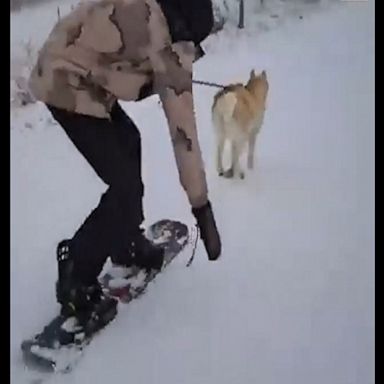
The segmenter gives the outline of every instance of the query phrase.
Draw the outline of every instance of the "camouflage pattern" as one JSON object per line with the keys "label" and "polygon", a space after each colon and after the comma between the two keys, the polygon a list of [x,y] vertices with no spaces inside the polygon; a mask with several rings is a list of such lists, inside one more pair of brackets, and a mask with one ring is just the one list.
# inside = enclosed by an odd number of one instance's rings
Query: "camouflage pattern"
{"label": "camouflage pattern", "polygon": [[193,207],[198,207],[207,203],[207,188],[203,163],[196,130],[192,92],[192,64],[196,58],[196,48],[193,42],[183,42],[172,43],[166,20],[156,0],[104,0],[95,2],[88,2],[81,4],[56,24],[42,48],[30,79],[30,87],[35,97],[41,101],[59,108],[78,113],[103,118],[110,118],[109,111],[117,99],[128,101],[136,101],[153,94],[160,96],[168,122],[181,182]]}

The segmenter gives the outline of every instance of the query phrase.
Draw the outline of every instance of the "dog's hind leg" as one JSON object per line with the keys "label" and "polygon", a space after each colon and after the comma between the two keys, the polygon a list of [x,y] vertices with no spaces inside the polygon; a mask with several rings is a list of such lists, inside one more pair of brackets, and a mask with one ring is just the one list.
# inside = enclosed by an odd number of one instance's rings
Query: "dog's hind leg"
{"label": "dog's hind leg", "polygon": [[225,137],[223,133],[218,133],[217,142],[217,150],[216,157],[217,155],[216,161],[217,171],[219,176],[223,176],[224,172],[223,167],[223,153],[225,141]]}
{"label": "dog's hind leg", "polygon": [[240,163],[240,158],[244,144],[245,144],[243,140],[234,140],[232,141],[231,150],[231,167],[224,173],[224,177],[231,178],[235,176],[239,176],[242,180],[245,176],[245,175]]}
{"label": "dog's hind leg", "polygon": [[254,158],[256,139],[257,135],[257,131],[255,128],[251,133],[248,140],[248,148],[247,165],[248,169],[253,169],[254,167]]}
{"label": "dog's hind leg", "polygon": [[244,171],[241,165],[241,155],[243,152],[244,146],[245,148],[246,141],[240,139],[235,141],[234,140],[233,149],[233,163],[234,173],[235,177],[237,175],[240,179],[244,179],[245,175]]}
{"label": "dog's hind leg", "polygon": [[225,123],[222,116],[220,115],[220,111],[215,108],[212,112],[212,123],[215,128],[216,140],[216,168],[219,176],[223,176],[224,172],[223,165],[223,154],[226,137],[225,132]]}

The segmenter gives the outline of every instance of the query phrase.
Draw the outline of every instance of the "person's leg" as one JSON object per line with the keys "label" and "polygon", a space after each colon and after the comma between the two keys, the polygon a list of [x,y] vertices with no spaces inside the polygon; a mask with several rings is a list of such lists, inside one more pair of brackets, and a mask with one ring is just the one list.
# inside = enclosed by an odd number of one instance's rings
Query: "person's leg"
{"label": "person's leg", "polygon": [[99,204],[86,219],[70,241],[70,247],[71,257],[74,261],[73,278],[85,285],[90,285],[94,283],[109,255],[121,253],[125,247],[131,232],[138,229],[143,220],[142,200],[143,194],[143,184],[141,178],[141,150],[140,135],[134,123],[116,106],[114,111],[112,121],[68,112],[52,107],[48,107],[54,117],[61,125],[73,143],[89,163],[98,175],[109,187],[102,197]]}
{"label": "person's leg", "polygon": [[160,269],[163,262],[163,249],[154,246],[146,239],[141,229],[140,231],[140,224],[143,220],[143,197],[144,187],[142,182],[141,167],[141,140],[139,131],[131,119],[126,114],[117,102],[111,112],[112,121],[115,126],[121,128],[116,130],[119,143],[120,149],[129,161],[129,182],[130,194],[129,205],[126,205],[127,210],[123,213],[122,222],[120,226],[123,230],[120,236],[123,240],[119,242],[120,246],[112,249],[110,254],[113,264],[129,266],[133,264],[142,268],[149,269]]}

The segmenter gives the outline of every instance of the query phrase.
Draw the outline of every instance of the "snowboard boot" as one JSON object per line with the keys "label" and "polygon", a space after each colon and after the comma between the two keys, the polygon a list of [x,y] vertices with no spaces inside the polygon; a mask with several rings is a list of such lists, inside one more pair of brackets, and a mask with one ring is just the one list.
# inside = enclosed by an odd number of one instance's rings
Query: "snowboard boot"
{"label": "snowboard boot", "polygon": [[122,253],[113,255],[111,257],[113,264],[124,266],[128,268],[135,266],[148,272],[152,270],[160,271],[163,265],[164,259],[164,249],[155,245],[145,237],[143,230],[140,229],[137,233],[133,234],[129,240],[127,246]]}
{"label": "snowboard boot", "polygon": [[69,240],[62,240],[57,247],[58,275],[58,280],[56,284],[56,294],[57,300],[61,305],[61,315],[67,318],[71,317],[75,317],[82,328],[86,335],[91,334],[102,328],[112,320],[117,315],[117,300],[113,298],[105,296],[97,279],[90,284],[82,284],[76,277],[74,273],[74,260],[72,259],[70,250],[71,245]]}

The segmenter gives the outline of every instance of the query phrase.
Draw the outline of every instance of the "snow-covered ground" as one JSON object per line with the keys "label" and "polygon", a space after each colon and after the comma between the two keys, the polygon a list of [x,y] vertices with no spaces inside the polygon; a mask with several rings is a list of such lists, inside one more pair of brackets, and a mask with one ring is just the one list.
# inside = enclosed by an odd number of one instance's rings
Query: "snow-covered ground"
{"label": "snow-covered ground", "polygon": [[[187,257],[178,259],[157,281],[143,298],[121,309],[115,322],[96,338],[73,373],[53,378],[52,383],[96,384],[128,382],[139,384],[374,384],[374,12],[374,0],[341,3],[263,33],[229,30],[209,39],[206,44],[208,55],[196,65],[195,78],[219,82],[245,80],[251,68],[266,69],[270,84],[268,108],[259,141],[256,169],[243,181],[218,179],[214,169],[214,138],[210,120],[210,109],[214,88],[195,87],[197,120],[210,191],[223,242],[223,255],[219,262],[209,263],[200,242],[193,266],[185,268]],[[59,240],[70,235],[96,204],[105,187],[40,104],[12,111],[11,153],[11,379],[14,384],[28,383],[33,376],[23,368],[18,347],[22,339],[37,331],[58,309],[54,295],[56,275],[55,246]],[[140,104],[123,104],[142,130],[143,142],[143,168],[146,186],[145,207],[148,222],[164,217],[173,217],[193,224],[185,196],[179,184],[164,117],[156,99],[152,98]],[[39,11],[30,15],[37,33]]]}

